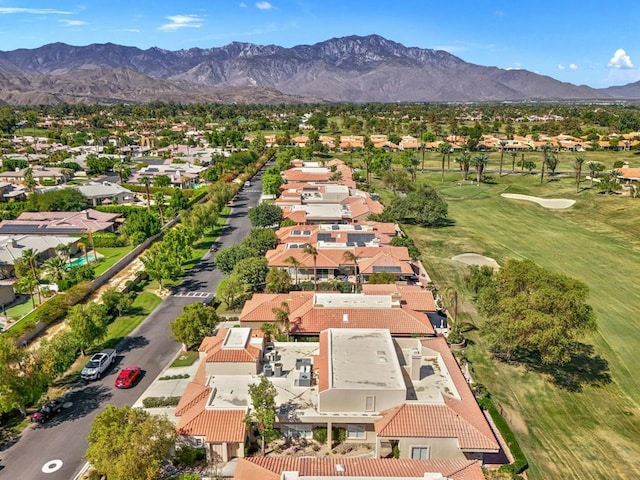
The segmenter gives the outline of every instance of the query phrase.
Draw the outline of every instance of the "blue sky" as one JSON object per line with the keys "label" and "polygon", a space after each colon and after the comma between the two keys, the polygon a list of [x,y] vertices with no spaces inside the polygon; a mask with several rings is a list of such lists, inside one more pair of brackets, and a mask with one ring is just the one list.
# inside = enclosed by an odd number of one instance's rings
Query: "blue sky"
{"label": "blue sky", "polygon": [[191,0],[182,2],[166,0],[79,0],[32,1],[26,0],[0,0],[0,50],[38,47],[51,42],[63,42],[74,45],[109,42],[142,48],[157,47],[172,50],[221,46],[233,41],[290,46],[315,43],[334,37],[375,33],[408,46],[446,50],[468,62],[503,68],[522,68],[572,83],[601,87],[624,84],[640,80],[640,32],[636,24],[640,16],[640,2],[633,0],[609,0],[605,2],[590,0],[508,0],[497,1],[475,0],[399,0],[395,1],[331,0]]}

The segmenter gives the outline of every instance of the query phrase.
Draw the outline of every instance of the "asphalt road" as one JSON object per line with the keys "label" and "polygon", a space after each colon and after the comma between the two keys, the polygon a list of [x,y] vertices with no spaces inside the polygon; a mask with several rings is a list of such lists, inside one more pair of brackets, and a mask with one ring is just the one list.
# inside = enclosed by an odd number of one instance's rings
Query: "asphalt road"
{"label": "asphalt road", "polygon": [[[84,464],[83,456],[87,447],[87,438],[94,416],[102,411],[107,404],[120,406],[133,404],[177,353],[180,346],[169,334],[169,324],[182,310],[185,305],[203,300],[196,297],[182,297],[178,295],[190,292],[214,292],[223,274],[214,267],[211,254],[207,253],[173,293],[179,296],[171,295],[149,315],[145,321],[118,347],[118,355],[116,363],[101,380],[89,383],[82,382],[70,389],[65,398],[71,405],[45,424],[27,428],[12,446],[0,453],[0,478],[10,480],[72,480]],[[252,186],[242,190],[235,198],[231,214],[218,241],[224,246],[236,244],[246,237],[251,227],[246,213],[250,207],[257,205],[262,187],[260,171],[252,180]],[[112,386],[120,369],[127,365],[140,365],[144,371],[144,375],[137,385],[129,390],[118,390]]]}

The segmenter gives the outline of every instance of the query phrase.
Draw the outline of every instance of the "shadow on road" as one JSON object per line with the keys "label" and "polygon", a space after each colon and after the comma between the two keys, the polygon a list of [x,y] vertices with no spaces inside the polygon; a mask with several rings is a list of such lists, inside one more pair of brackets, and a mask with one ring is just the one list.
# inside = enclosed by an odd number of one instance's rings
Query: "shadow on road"
{"label": "shadow on road", "polygon": [[53,417],[47,422],[36,428],[52,428],[66,421],[72,421],[85,416],[89,414],[100,407],[101,403],[112,397],[112,393],[107,386],[99,384],[89,384],[72,391],[64,397],[64,401],[72,403],[68,408],[63,408],[59,414]]}
{"label": "shadow on road", "polygon": [[139,335],[140,336],[126,337],[122,340],[118,346],[118,353],[125,353],[135,349],[141,348],[149,344],[149,340],[145,336]]}

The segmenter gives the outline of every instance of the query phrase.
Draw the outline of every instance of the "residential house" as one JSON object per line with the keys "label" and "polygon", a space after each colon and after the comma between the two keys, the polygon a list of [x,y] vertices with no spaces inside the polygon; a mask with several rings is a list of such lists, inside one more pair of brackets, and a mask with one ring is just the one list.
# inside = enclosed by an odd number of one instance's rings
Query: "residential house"
{"label": "residential house", "polygon": [[5,220],[0,222],[0,234],[70,235],[104,232],[112,232],[116,230],[117,220],[122,214],[101,212],[93,209],[87,209],[80,212],[23,212],[16,220]]}
{"label": "residential house", "polygon": [[277,230],[276,234],[281,244],[308,244],[315,245],[321,242],[347,246],[363,246],[367,244],[390,245],[392,239],[400,234],[399,228],[395,223],[369,222],[355,224],[327,224],[284,227]]}
{"label": "residential house", "polygon": [[25,174],[29,168],[31,168],[31,174],[37,185],[58,185],[66,182],[72,177],[72,173],[66,169],[62,168],[50,167],[34,166],[21,169],[14,171],[6,171],[0,173],[0,181],[20,185],[24,185],[25,181]]}
{"label": "residential house", "polygon": [[183,163],[181,164],[168,164],[150,165],[142,168],[128,180],[132,183],[141,183],[143,178],[149,178],[152,185],[155,178],[159,176],[165,176],[169,178],[171,186],[179,188],[190,188],[198,183],[200,173],[207,168],[201,166],[193,165],[189,163]]}
{"label": "residential house", "polygon": [[130,190],[116,183],[106,181],[100,182],[91,181],[86,183],[69,187],[74,188],[81,192],[88,200],[89,205],[93,206],[113,204],[127,204],[134,203],[135,199],[134,193]]}
{"label": "residential house", "polygon": [[330,480],[338,478],[346,478],[362,480],[389,479],[398,478],[404,480],[484,480],[485,478],[480,462],[471,460],[445,459],[417,460],[409,459],[347,458],[282,457],[269,456],[239,459],[234,475],[233,480]]}
{"label": "residential house", "polygon": [[55,248],[62,244],[71,246],[71,253],[77,250],[76,243],[81,237],[46,235],[0,235],[0,305],[5,305],[11,303],[15,298],[15,293],[12,286],[16,282],[14,265],[16,260],[20,258],[25,250],[30,249],[37,253],[40,261],[43,261],[56,255]]}

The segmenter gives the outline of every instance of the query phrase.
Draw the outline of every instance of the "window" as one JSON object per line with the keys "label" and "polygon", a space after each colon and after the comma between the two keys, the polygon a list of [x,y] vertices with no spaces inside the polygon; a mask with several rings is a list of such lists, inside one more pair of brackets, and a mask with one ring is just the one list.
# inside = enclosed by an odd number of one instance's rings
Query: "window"
{"label": "window", "polygon": [[412,447],[411,452],[411,457],[412,459],[421,460],[428,459],[429,457],[429,451],[428,447]]}
{"label": "window", "polygon": [[283,429],[283,433],[285,437],[292,438],[305,438],[309,439],[312,438],[312,432],[311,425],[286,425]]}
{"label": "window", "polygon": [[357,425],[347,425],[346,432],[347,430],[347,439],[366,439],[366,434],[365,429],[363,426]]}
{"label": "window", "polygon": [[365,411],[369,412],[374,411],[375,411],[375,396],[366,396],[365,399]]}

